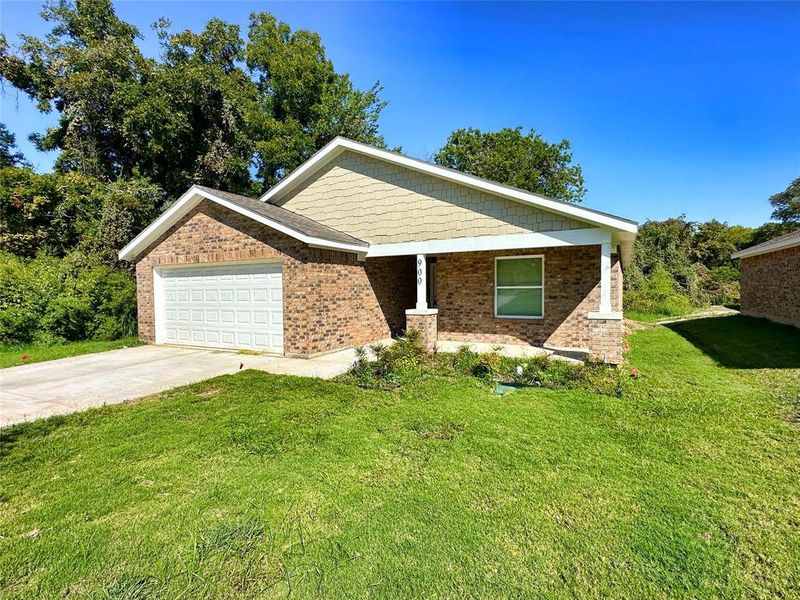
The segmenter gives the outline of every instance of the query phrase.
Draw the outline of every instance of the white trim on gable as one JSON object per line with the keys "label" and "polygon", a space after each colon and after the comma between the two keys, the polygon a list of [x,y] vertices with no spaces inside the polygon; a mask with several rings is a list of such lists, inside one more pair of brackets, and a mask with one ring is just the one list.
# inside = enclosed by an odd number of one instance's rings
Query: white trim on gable
{"label": "white trim on gable", "polygon": [[225,200],[193,185],[189,190],[180,197],[173,206],[166,211],[138,235],[118,253],[119,260],[133,260],[154,241],[182,218],[186,214],[203,200],[207,199],[292,237],[313,247],[359,253],[364,253],[368,246],[343,243],[310,236],[239,205]]}
{"label": "white trim on gable", "polygon": [[578,205],[556,200],[493,182],[437,165],[380,149],[342,137],[336,137],[262,196],[260,200],[266,202],[278,199],[293,190],[335,157],[348,150],[434,176],[501,197],[513,200],[558,214],[586,222],[595,226],[611,228],[617,231],[635,235],[639,229],[636,222],[598,211],[585,208]]}

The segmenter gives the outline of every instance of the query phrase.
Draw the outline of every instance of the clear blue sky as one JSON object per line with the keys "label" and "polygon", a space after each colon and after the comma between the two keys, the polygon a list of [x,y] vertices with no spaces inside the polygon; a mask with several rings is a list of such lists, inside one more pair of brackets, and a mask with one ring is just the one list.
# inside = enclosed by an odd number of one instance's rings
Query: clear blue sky
{"label": "clear blue sky", "polygon": [[[337,70],[349,72],[360,88],[381,80],[389,103],[380,125],[389,145],[401,145],[408,155],[429,159],[453,129],[470,126],[489,130],[518,125],[536,129],[551,141],[567,138],[572,142],[575,160],[582,165],[588,189],[585,205],[639,220],[685,214],[693,220],[717,219],[754,226],[769,219],[768,196],[785,188],[800,170],[800,3],[660,4],[560,3],[484,4],[201,2],[123,2],[116,3],[119,15],[141,29],[145,54],[154,55],[159,51],[149,25],[162,15],[170,18],[175,29],[199,29],[213,16],[246,26],[249,12],[268,9],[293,27],[319,31]],[[54,115],[39,115],[28,100],[5,85],[0,115],[38,170],[49,170],[54,156],[36,153],[25,137],[54,121]],[[40,3],[1,0],[0,28],[14,44],[19,33],[42,35],[50,28],[38,17]]]}

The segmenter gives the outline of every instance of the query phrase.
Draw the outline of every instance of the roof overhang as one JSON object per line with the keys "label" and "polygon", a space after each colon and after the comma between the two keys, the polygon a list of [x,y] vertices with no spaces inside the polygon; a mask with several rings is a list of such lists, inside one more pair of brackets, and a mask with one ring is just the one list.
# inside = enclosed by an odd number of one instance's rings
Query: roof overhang
{"label": "roof overhang", "polygon": [[265,202],[275,202],[285,197],[296,189],[333,159],[346,151],[350,151],[407,168],[414,171],[430,175],[503,198],[515,201],[584,222],[592,226],[605,228],[623,234],[631,234],[635,237],[639,227],[636,222],[599,211],[589,209],[573,203],[568,203],[490,181],[431,163],[377,148],[345,138],[337,137],[317,152],[309,159],[263,195],[260,199]]}
{"label": "roof overhang", "polygon": [[632,254],[633,237],[627,238],[615,235],[609,230],[598,228],[497,235],[491,235],[407,242],[371,244],[366,253],[366,258],[423,254],[433,254],[540,248],[545,248],[610,244],[614,253],[619,248],[620,258],[624,266],[628,265]]}
{"label": "roof overhang", "polygon": [[764,254],[797,246],[800,246],[800,235],[793,235],[790,237],[784,237],[769,241],[737,252],[731,255],[734,258],[745,258]]}
{"label": "roof overhang", "polygon": [[351,244],[310,236],[293,228],[201,189],[193,186],[185,193],[168,209],[121,250],[118,255],[120,260],[134,260],[154,242],[180,220],[185,215],[204,200],[209,200],[272,228],[313,247],[357,253],[364,253],[369,246],[363,245]]}

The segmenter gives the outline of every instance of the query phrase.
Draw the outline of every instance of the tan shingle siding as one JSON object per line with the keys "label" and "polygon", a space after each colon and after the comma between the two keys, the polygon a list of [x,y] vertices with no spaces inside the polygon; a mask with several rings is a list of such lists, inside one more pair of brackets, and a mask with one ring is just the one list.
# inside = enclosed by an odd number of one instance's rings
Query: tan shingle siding
{"label": "tan shingle siding", "polygon": [[588,224],[521,204],[355,153],[346,151],[325,167],[288,198],[277,203],[285,208],[370,243],[389,243],[475,236],[554,231],[589,228]]}

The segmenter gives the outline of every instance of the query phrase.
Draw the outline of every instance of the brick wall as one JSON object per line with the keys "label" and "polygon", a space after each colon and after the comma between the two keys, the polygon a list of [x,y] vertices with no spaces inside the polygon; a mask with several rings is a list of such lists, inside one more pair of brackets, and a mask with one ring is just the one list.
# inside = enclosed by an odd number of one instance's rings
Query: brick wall
{"label": "brick wall", "polygon": [[367,343],[386,338],[404,328],[406,303],[410,293],[399,288],[399,281],[405,279],[413,286],[413,260],[407,257],[370,260],[368,265],[357,262],[354,254],[311,248],[292,238],[218,205],[205,200],[149,247],[136,266],[139,325],[139,336],[146,341],[155,341],[153,286],[152,268],[157,266],[222,262],[259,259],[280,259],[283,265],[284,323],[284,348],[287,355],[306,356]]}
{"label": "brick wall", "polygon": [[[622,362],[622,320],[589,320],[588,312],[598,310],[600,295],[600,245],[574,247],[445,254],[437,255],[437,307],[439,311],[439,340],[474,341],[494,343],[524,343],[565,348],[583,348],[599,358],[606,357],[609,362]],[[494,317],[494,257],[539,254],[544,254],[544,317],[540,319],[498,319]],[[612,255],[612,310],[621,311],[622,275],[618,256]]]}
{"label": "brick wall", "polygon": [[740,268],[741,284],[741,310],[743,314],[768,318],[800,327],[800,246],[799,246],[742,259]]}
{"label": "brick wall", "polygon": [[435,351],[438,335],[437,314],[434,312],[427,314],[417,314],[411,313],[406,315],[406,330],[416,330],[420,335],[421,342],[428,351]]}

